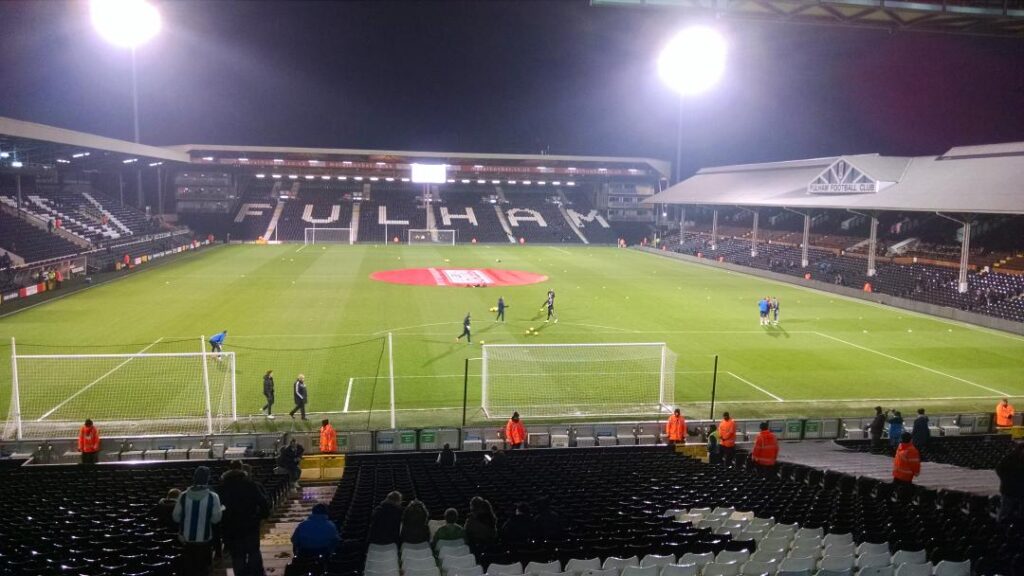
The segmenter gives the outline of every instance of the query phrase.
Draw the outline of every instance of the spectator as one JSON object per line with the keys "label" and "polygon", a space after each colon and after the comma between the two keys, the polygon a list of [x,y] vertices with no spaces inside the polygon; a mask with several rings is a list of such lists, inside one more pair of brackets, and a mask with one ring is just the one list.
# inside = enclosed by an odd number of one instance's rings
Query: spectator
{"label": "spectator", "polygon": [[497,534],[496,519],[490,503],[481,497],[474,497],[470,503],[470,512],[465,525],[465,540],[475,554],[495,543]]}
{"label": "spectator", "polygon": [[929,420],[925,414],[925,410],[922,408],[917,411],[918,415],[913,424],[912,433],[912,438],[914,446],[919,450],[924,449],[930,439]]}
{"label": "spectator", "polygon": [[1015,413],[1013,406],[1009,404],[1008,399],[1004,398],[996,407],[995,411],[996,417],[995,422],[997,427],[1004,428],[1013,426],[1013,421]]}
{"label": "spectator", "polygon": [[83,426],[80,429],[78,439],[78,449],[81,454],[81,460],[82,464],[95,464],[98,460],[100,445],[100,436],[98,430],[94,425],[92,419],[86,419]]}
{"label": "spectator", "polygon": [[536,537],[542,538],[546,541],[558,541],[565,537],[565,529],[563,520],[555,511],[551,510],[547,499],[541,499],[536,504],[537,514],[534,518],[534,528],[533,532]]}
{"label": "spectator", "polygon": [[756,467],[762,474],[767,475],[774,471],[779,449],[778,443],[776,437],[769,428],[769,423],[766,421],[760,424],[760,432],[756,438],[754,444],[751,454],[751,459]]}
{"label": "spectator", "polygon": [[449,443],[444,444],[442,451],[438,455],[436,462],[441,466],[454,466],[456,462],[456,456],[455,452],[451,448]]}
{"label": "spectator", "polygon": [[665,431],[669,445],[680,444],[685,444],[686,430],[685,418],[681,414],[681,410],[676,408],[673,413],[667,420]]}
{"label": "spectator", "polygon": [[509,544],[518,544],[526,542],[534,538],[532,533],[534,526],[529,507],[526,502],[520,502],[516,504],[514,515],[505,522],[500,531],[500,538],[502,542]]}
{"label": "spectator", "polygon": [[882,436],[885,426],[885,414],[880,406],[875,406],[875,415],[869,427],[869,433],[871,440],[873,452],[880,452],[883,446],[882,441]]}
{"label": "spectator", "polygon": [[176,488],[170,489],[165,497],[160,499],[154,507],[151,514],[158,527],[162,529],[174,529],[177,525],[173,517],[173,512],[178,498],[181,494],[180,490]]}
{"label": "spectator", "polygon": [[912,433],[903,432],[900,438],[900,442],[893,460],[893,483],[899,485],[911,485],[914,478],[920,474],[921,466],[920,454],[918,450],[912,442]]}
{"label": "spectator", "polygon": [[445,523],[434,533],[432,544],[436,549],[439,541],[463,541],[465,536],[465,531],[463,527],[458,524],[458,511],[453,508],[448,508],[444,513]]}
{"label": "spectator", "polygon": [[404,544],[418,544],[430,541],[430,530],[428,524],[429,518],[429,514],[424,504],[419,499],[413,499],[402,513],[401,520],[400,540]]}
{"label": "spectator", "polygon": [[1003,457],[995,469],[1000,481],[1000,507],[998,515],[999,522],[1017,522],[1024,521],[1024,444],[1017,444],[1014,450]]}
{"label": "spectator", "polygon": [[890,448],[895,451],[905,430],[904,423],[901,412],[897,410],[893,412],[893,415],[888,419],[889,429],[889,438]]}
{"label": "spectator", "polygon": [[321,453],[331,454],[337,452],[337,434],[327,419],[323,419],[321,424],[320,435],[320,449]]}
{"label": "spectator", "polygon": [[724,412],[722,421],[719,423],[718,428],[720,451],[723,461],[726,466],[730,466],[734,463],[735,453],[736,431],[736,422],[732,420],[729,412]]}
{"label": "spectator", "polygon": [[507,461],[507,454],[497,445],[492,445],[490,454],[485,455],[485,463],[497,467],[501,467],[505,465]]}
{"label": "spectator", "polygon": [[369,544],[399,544],[401,535],[401,525],[403,513],[401,505],[403,495],[397,491],[393,491],[373,510],[368,536]]}
{"label": "spectator", "polygon": [[291,541],[293,545],[293,552],[296,557],[302,556],[307,557],[325,557],[331,555],[341,540],[337,526],[328,518],[328,507],[321,503],[314,506],[309,517],[297,526],[291,537]]}
{"label": "spectator", "polygon": [[295,439],[291,438],[286,446],[281,449],[276,462],[277,468],[275,472],[288,474],[290,481],[294,483],[298,488],[298,481],[301,475],[299,464],[301,460],[300,446],[298,446]]}
{"label": "spectator", "polygon": [[707,444],[708,460],[709,464],[717,464],[720,460],[720,449],[719,434],[715,424],[711,424],[707,436]]}
{"label": "spectator", "polygon": [[225,508],[220,526],[224,542],[231,556],[235,576],[262,576],[264,571],[260,549],[260,528],[262,520],[270,515],[270,504],[262,489],[245,472],[241,461],[236,460],[231,462],[229,470],[222,475],[221,483],[217,491]]}
{"label": "spectator", "polygon": [[518,412],[514,412],[505,427],[505,437],[506,443],[510,449],[516,449],[524,447],[526,439],[526,433],[525,428],[521,420]]}
{"label": "spectator", "polygon": [[194,472],[193,483],[177,500],[173,513],[173,520],[179,524],[179,538],[183,545],[180,576],[206,576],[209,572],[212,553],[211,545],[213,526],[221,521],[223,509],[217,494],[209,489],[210,469],[205,466],[198,466]]}

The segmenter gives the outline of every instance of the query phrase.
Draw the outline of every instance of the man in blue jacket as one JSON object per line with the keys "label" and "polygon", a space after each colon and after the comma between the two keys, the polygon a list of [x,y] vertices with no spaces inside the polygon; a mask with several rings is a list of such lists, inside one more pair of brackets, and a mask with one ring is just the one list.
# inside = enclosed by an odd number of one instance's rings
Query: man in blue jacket
{"label": "man in blue jacket", "polygon": [[337,526],[328,518],[328,507],[324,504],[317,504],[313,508],[309,517],[297,526],[291,538],[293,545],[293,552],[296,557],[327,556],[332,553],[340,541],[340,536]]}
{"label": "man in blue jacket", "polygon": [[209,340],[211,347],[211,351],[216,354],[219,361],[221,358],[222,347],[227,335],[227,330],[224,330],[212,336]]}

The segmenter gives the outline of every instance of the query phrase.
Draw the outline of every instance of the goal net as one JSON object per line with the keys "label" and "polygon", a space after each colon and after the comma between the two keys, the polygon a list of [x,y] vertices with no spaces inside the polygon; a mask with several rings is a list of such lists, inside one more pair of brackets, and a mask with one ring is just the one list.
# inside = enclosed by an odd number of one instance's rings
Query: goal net
{"label": "goal net", "polygon": [[452,229],[411,229],[407,231],[408,235],[407,243],[410,245],[423,244],[439,244],[454,245],[456,242],[456,230]]}
{"label": "goal net", "polygon": [[237,419],[235,384],[236,362],[234,352],[214,353],[190,353],[118,354],[12,354],[12,381],[10,411],[3,435],[5,439],[38,439],[60,437],[75,437],[85,419],[92,419],[105,436],[181,434],[209,434],[224,431]]}
{"label": "goal net", "polygon": [[488,345],[482,346],[482,409],[488,418],[507,418],[514,410],[525,416],[549,417],[560,416],[626,416],[664,413],[674,406],[676,355],[663,343],[596,343],[592,344]]}
{"label": "goal net", "polygon": [[304,245],[317,244],[353,244],[354,240],[351,228],[310,228],[308,227],[304,229]]}

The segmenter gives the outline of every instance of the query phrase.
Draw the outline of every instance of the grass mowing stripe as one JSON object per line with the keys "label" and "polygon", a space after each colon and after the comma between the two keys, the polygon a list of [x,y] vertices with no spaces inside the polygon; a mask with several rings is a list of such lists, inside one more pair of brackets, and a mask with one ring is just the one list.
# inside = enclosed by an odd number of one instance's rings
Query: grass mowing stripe
{"label": "grass mowing stripe", "polygon": [[133,356],[130,357],[123,362],[79,390],[50,410],[44,413],[41,417],[37,419],[37,422],[41,422],[72,400],[89,389],[132,361],[139,355],[161,342],[163,339],[163,336],[142,349]]}
{"label": "grass mowing stripe", "polygon": [[912,366],[983,389],[1000,395],[1004,397],[1011,396],[1006,393],[941,371],[919,364],[902,359],[895,356],[860,345],[826,334],[818,332],[813,332],[817,335],[823,337],[866,351]]}

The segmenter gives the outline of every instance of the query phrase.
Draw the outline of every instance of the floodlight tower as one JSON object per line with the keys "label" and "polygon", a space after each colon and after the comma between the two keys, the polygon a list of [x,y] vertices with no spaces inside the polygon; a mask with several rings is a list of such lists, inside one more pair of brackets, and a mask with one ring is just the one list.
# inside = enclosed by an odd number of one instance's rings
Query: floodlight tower
{"label": "floodlight tower", "polygon": [[[129,48],[131,52],[131,82],[133,109],[133,135],[135,144],[140,142],[137,75],[137,61],[136,54],[137,48],[154,38],[160,31],[162,24],[160,13],[155,6],[146,0],[91,0],[90,9],[92,23],[100,36],[113,45],[122,48]],[[143,197],[142,190],[142,176],[140,167],[137,172],[137,190],[141,206]]]}
{"label": "floodlight tower", "polygon": [[[717,84],[724,72],[727,56],[727,45],[723,36],[713,28],[700,25],[696,25],[686,28],[670,39],[663,49],[657,61],[658,72],[664,83],[679,95],[677,127],[676,150],[673,175],[673,185],[681,181],[681,170],[683,139],[683,118],[686,99],[708,91]],[[685,220],[685,211],[682,211],[680,223],[680,235],[681,241]],[[716,243],[713,234],[712,244]]]}

